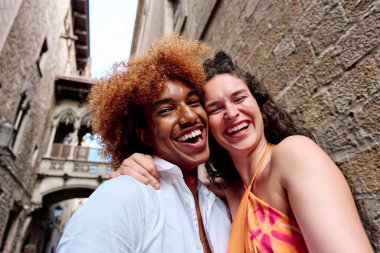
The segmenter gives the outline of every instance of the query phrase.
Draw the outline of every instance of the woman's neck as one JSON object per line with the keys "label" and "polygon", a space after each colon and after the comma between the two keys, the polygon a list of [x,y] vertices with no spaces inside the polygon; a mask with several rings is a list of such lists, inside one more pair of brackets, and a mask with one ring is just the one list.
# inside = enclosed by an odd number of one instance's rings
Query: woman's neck
{"label": "woman's neck", "polygon": [[248,185],[250,184],[256,168],[260,161],[260,160],[264,154],[266,147],[268,143],[265,139],[264,141],[259,142],[257,146],[249,153],[237,152],[230,152],[230,155],[235,166],[243,181],[244,185]]}

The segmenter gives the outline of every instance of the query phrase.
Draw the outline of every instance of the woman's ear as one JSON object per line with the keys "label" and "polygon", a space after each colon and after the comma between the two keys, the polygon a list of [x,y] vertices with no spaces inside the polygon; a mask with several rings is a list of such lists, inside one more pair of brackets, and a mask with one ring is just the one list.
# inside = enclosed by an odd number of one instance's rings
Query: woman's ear
{"label": "woman's ear", "polygon": [[148,147],[152,146],[151,138],[150,138],[149,134],[146,129],[138,128],[135,129],[136,133],[144,145],[148,146]]}

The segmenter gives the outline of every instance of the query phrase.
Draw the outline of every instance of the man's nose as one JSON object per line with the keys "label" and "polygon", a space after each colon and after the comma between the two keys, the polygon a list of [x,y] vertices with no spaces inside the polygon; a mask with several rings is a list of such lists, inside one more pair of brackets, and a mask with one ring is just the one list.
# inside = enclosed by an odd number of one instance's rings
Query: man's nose
{"label": "man's nose", "polygon": [[196,113],[194,112],[192,108],[186,105],[186,106],[181,107],[179,121],[180,125],[191,124],[193,124],[197,121],[198,117]]}
{"label": "man's nose", "polygon": [[239,114],[238,110],[234,104],[229,104],[227,105],[226,106],[226,111],[225,109],[224,119],[227,120],[231,120],[236,118]]}

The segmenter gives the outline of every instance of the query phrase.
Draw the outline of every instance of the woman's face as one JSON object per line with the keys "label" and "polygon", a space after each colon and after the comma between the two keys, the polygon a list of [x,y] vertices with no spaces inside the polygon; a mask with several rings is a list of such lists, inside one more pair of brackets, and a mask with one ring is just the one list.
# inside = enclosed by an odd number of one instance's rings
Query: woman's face
{"label": "woman's face", "polygon": [[242,154],[247,152],[251,152],[264,137],[264,126],[262,117],[259,106],[244,81],[230,74],[221,74],[214,77],[206,83],[204,87],[205,95],[205,106],[209,119],[209,128],[215,139],[220,145],[232,154],[237,153]]}

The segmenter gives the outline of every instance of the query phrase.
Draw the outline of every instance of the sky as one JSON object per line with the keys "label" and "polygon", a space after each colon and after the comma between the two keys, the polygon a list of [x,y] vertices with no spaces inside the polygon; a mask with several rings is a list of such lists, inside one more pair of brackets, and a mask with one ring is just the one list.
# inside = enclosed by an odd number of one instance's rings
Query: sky
{"label": "sky", "polygon": [[137,5],[138,0],[89,0],[90,14],[90,45],[91,67],[91,78],[100,78],[104,76],[108,73],[112,72],[112,67],[114,63],[128,60],[132,41]]}

